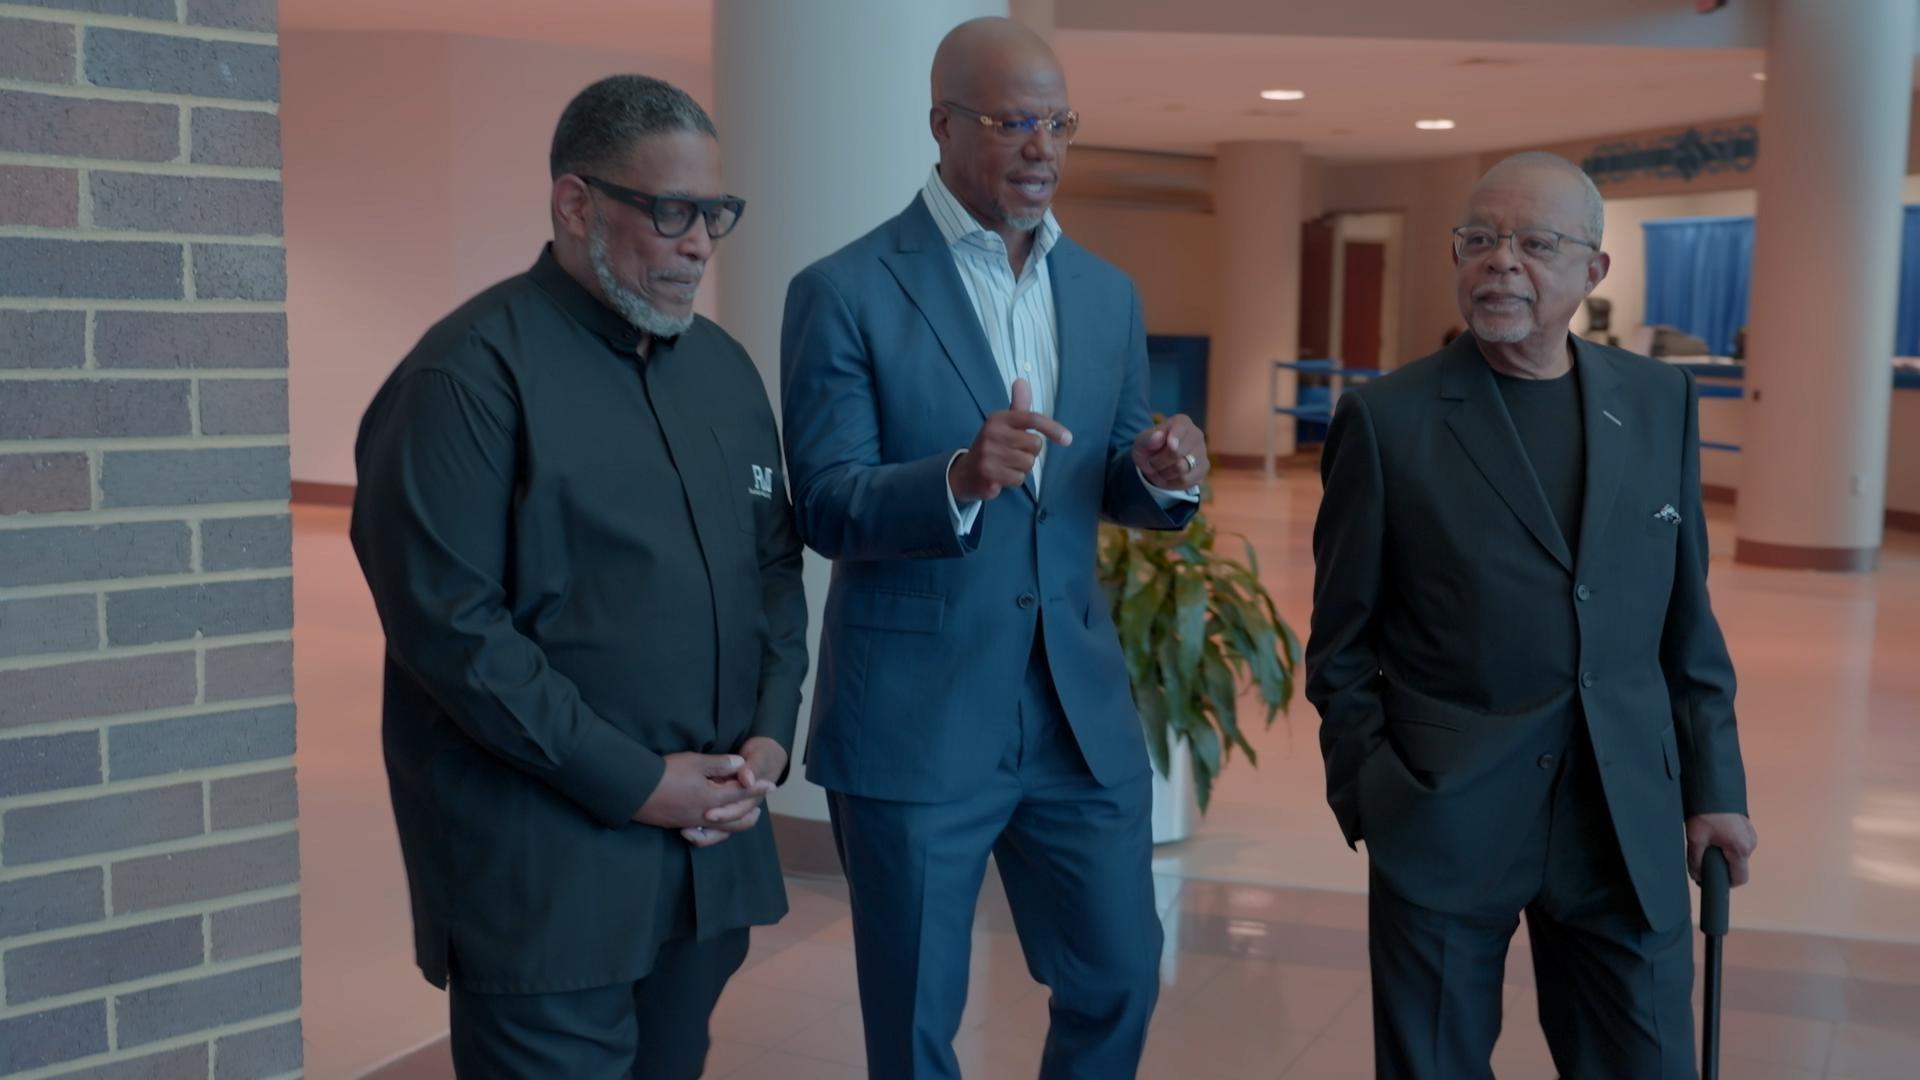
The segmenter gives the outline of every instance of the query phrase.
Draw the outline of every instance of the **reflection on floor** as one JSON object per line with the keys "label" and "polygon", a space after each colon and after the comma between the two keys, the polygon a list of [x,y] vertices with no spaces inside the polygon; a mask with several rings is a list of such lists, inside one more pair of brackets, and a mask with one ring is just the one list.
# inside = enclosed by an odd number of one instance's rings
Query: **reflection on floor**
{"label": "reflection on floor", "polygon": [[[1763,570],[1731,565],[1732,516],[1714,507],[1713,595],[1742,677],[1741,726],[1761,846],[1755,883],[1737,893],[1728,950],[1727,1075],[1745,1078],[1911,1078],[1920,1059],[1920,538],[1889,532],[1881,571],[1865,578]],[[1163,995],[1142,1076],[1335,1078],[1369,1076],[1362,860],[1343,845],[1324,806],[1312,709],[1300,702],[1273,730],[1258,734],[1259,769],[1235,760],[1220,782],[1212,811],[1192,840],[1162,850],[1155,864],[1168,926]],[[353,1078],[424,1045],[380,1076],[446,1077],[444,1000],[412,970],[405,894],[377,751],[379,632],[345,542],[343,511],[301,507],[295,516],[308,1076]],[[709,1077],[833,1078],[862,1076],[846,903],[838,882],[794,879],[790,919],[757,935],[754,954],[721,1005]],[[1044,992],[1027,976],[1001,900],[993,889],[983,899],[968,1020],[959,1044],[968,1077],[1032,1077],[1045,1027]],[[1318,478],[1302,469],[1269,484],[1254,474],[1222,475],[1210,512],[1223,530],[1247,535],[1285,617],[1303,632],[1310,603],[1309,531],[1318,500]],[[1501,1077],[1553,1076],[1532,1012],[1524,937],[1511,960],[1507,1032],[1494,1062]]]}
{"label": "reflection on floor", "polygon": [[[1162,961],[1163,991],[1140,1076],[1157,1080],[1358,1080],[1372,1075],[1363,904],[1349,894],[1161,878],[1168,938]],[[1725,1075],[1746,1080],[1910,1080],[1920,1056],[1920,947],[1879,945],[1761,931],[1742,931],[1726,947]],[[715,1020],[708,1078],[854,1080],[864,1075],[845,885],[837,881],[791,880],[794,911],[782,925],[757,934],[748,965],[729,987]],[[1045,995],[1025,970],[1002,895],[988,888],[975,938],[972,997],[956,1047],[966,1076],[1010,1080],[1034,1076],[1046,1027]],[[1492,1060],[1497,1076],[1541,1080],[1555,1075],[1532,1011],[1531,964],[1523,934],[1509,958],[1506,1030]],[[377,1072],[378,1080],[436,1080],[453,1075],[443,1041]]]}

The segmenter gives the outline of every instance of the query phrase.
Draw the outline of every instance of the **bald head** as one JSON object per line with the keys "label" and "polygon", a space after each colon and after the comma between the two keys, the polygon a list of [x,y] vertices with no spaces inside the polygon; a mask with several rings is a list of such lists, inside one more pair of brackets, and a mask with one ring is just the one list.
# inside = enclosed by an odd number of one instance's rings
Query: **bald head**
{"label": "bald head", "polygon": [[949,32],[936,51],[931,78],[930,130],[939,147],[939,175],[949,190],[979,223],[1003,236],[1016,271],[1036,229],[1043,223],[1059,181],[1067,149],[1078,121],[1068,101],[1065,77],[1057,58],[1042,38],[1012,19],[988,17],[967,21]]}
{"label": "bald head", "polygon": [[1561,156],[1543,151],[1517,153],[1500,161],[1482,177],[1468,200],[1471,207],[1486,192],[1494,190],[1523,190],[1539,202],[1560,207],[1572,212],[1581,228],[1577,231],[1570,225],[1562,227],[1568,232],[1597,246],[1601,244],[1604,228],[1604,200],[1589,176],[1575,164]]}
{"label": "bald head", "polygon": [[1056,57],[1044,39],[1017,21],[1002,17],[982,17],[962,23],[947,34],[937,49],[932,67],[931,86],[933,104],[950,101],[972,104],[1010,87],[1047,79],[1063,85],[1065,80]]}

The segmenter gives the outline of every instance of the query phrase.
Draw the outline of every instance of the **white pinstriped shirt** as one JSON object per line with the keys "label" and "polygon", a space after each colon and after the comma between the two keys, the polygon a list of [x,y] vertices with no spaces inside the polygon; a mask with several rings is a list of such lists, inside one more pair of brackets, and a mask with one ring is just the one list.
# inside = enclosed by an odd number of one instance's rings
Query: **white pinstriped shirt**
{"label": "white pinstriped shirt", "polygon": [[[936,165],[923,188],[922,197],[948,246],[1009,395],[1016,380],[1025,378],[1032,392],[1031,412],[1052,416],[1060,380],[1059,339],[1047,257],[1063,233],[1052,211],[1048,210],[1035,234],[1034,244],[1018,278],[1014,274],[1003,237],[979,223],[943,182]],[[958,533],[970,533],[981,504],[957,505],[949,488],[949,502]],[[1198,489],[1173,491],[1146,484],[1163,508],[1181,501],[1198,501]],[[1037,497],[1049,446],[1045,443],[1028,477]]]}
{"label": "white pinstriped shirt", "polygon": [[[948,246],[1010,398],[1015,380],[1026,379],[1032,392],[1031,411],[1050,416],[1056,402],[1059,380],[1058,335],[1054,301],[1046,257],[1063,233],[1050,209],[1044,216],[1019,277],[1014,276],[1004,238],[980,224],[949,190],[935,167],[921,194]],[[1029,476],[1034,492],[1038,493],[1047,453],[1044,447]]]}

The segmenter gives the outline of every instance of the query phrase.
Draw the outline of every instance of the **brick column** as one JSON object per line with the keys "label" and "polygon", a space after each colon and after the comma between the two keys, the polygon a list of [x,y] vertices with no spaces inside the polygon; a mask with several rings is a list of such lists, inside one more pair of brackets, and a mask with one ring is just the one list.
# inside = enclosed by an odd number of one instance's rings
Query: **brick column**
{"label": "brick column", "polygon": [[275,0],[0,0],[0,1075],[279,1076],[301,1069],[287,399]]}

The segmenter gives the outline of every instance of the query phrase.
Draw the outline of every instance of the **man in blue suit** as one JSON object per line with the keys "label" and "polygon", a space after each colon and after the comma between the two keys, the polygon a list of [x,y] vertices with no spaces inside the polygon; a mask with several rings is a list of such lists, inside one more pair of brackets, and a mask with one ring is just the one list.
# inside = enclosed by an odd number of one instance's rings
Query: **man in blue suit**
{"label": "man in blue suit", "polygon": [[1145,333],[1137,293],[1127,276],[1065,237],[1048,209],[1077,123],[1058,61],[1040,38],[1007,19],[979,19],[954,29],[935,54],[930,120],[940,163],[906,211],[795,277],[788,296],[782,340],[785,435],[798,527],[806,543],[836,563],[824,621],[807,775],[829,791],[833,830],[850,887],[869,1072],[876,1077],[958,1077],[953,1046],[966,996],[973,915],[989,852],[997,863],[1031,973],[1052,991],[1043,1078],[1133,1076],[1155,1000],[1162,936],[1150,881],[1149,768],[1122,654],[1095,571],[1097,523],[1103,517],[1135,528],[1180,529],[1192,515],[1207,461],[1203,434],[1183,415],[1154,426],[1146,401]]}

